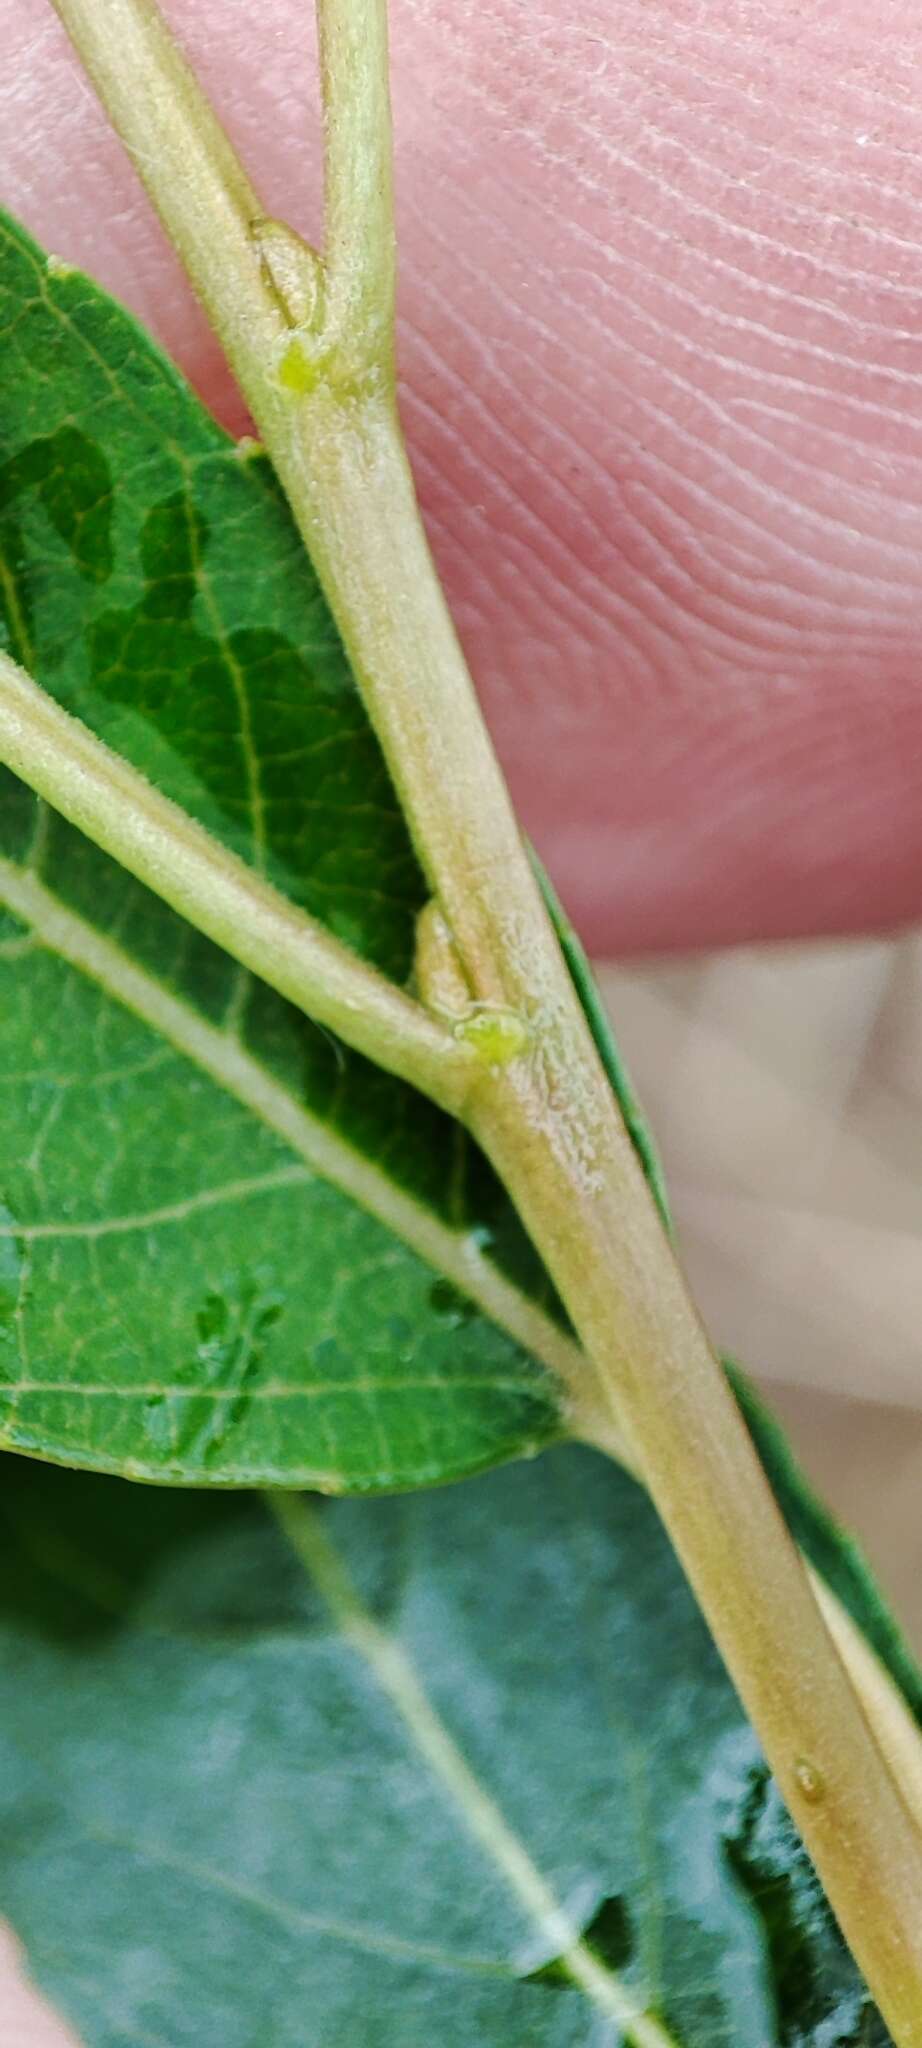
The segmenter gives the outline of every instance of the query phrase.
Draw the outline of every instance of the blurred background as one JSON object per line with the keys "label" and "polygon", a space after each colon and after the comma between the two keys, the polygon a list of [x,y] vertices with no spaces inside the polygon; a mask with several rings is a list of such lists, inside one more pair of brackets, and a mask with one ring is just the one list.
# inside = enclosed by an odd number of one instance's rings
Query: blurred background
{"label": "blurred background", "polygon": [[922,1653],[922,934],[892,939],[743,950],[634,969],[604,968],[600,977],[623,1052],[662,1150],[689,1278],[715,1341],[741,1359],[782,1418],[802,1463],[825,1499],[860,1539],[917,1653]]}

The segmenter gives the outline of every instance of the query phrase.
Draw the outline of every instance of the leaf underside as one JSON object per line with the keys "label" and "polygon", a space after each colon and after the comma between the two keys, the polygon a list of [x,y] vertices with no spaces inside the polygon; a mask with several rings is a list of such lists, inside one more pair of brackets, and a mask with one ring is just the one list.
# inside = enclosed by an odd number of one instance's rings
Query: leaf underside
{"label": "leaf underside", "polygon": [[[375,1501],[305,1502],[307,1539],[298,1561],[261,1502],[243,1494],[164,1492],[13,1460],[0,1511],[0,1904],[25,1940],[33,1972],[92,2048],[155,2042],[186,2048],[548,2048],[613,2048],[633,2035],[574,1983],[554,1905],[602,1966],[603,1993],[656,2013],[673,2048],[885,2048],[888,2036],[862,1988],[661,1528],[642,1491],[598,1455],[571,1446],[444,1491]],[[539,1912],[509,1874],[509,1842],[545,1888]]]}

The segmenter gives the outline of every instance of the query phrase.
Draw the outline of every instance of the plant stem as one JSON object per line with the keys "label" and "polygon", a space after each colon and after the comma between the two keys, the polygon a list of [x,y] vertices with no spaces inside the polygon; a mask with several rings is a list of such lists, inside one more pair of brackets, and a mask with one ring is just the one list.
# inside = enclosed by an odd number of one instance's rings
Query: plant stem
{"label": "plant stem", "polygon": [[346,1043],[456,1112],[463,1104],[477,1066],[476,1054],[443,1024],[336,939],[212,836],[56,703],[7,656],[0,651],[0,760],[134,875],[227,952]]}
{"label": "plant stem", "polygon": [[[585,1347],[593,1400],[613,1415],[663,1517],[859,1963],[900,2048],[922,2045],[922,1844],[863,1717],[741,1419],[692,1308],[592,1044],[533,877],[426,546],[395,414],[391,369],[388,151],[382,0],[320,0],[332,236],[313,325],[293,319],[282,288],[259,258],[259,204],[228,164],[228,145],[148,0],[55,0],[211,315],[277,468],[334,612],[467,984],[474,999],[507,1006],[526,1024],[529,1049],[501,1070],[486,1067],[470,1099],[469,1122],[500,1172],[566,1302]],[[384,235],[380,265],[366,250]],[[344,337],[337,308],[356,323]]]}
{"label": "plant stem", "polygon": [[[324,115],[326,332],[339,351],[357,352],[359,363],[382,366],[392,376],[395,258],[389,109],[386,0],[374,0],[374,4],[351,11],[320,6],[318,16],[323,111]],[[337,112],[345,104],[353,108],[356,118],[344,123]]]}
{"label": "plant stem", "polygon": [[839,1653],[858,1692],[867,1719],[901,1789],[905,1803],[918,1829],[922,1832],[922,1754],[919,1725],[897,1685],[852,1616],[820,1574],[808,1566],[812,1587]]}

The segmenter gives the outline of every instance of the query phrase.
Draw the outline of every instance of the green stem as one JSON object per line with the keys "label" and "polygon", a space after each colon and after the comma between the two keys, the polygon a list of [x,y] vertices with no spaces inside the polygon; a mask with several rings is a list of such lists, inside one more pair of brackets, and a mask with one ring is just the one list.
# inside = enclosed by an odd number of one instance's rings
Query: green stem
{"label": "green stem", "polygon": [[422,1089],[443,1106],[456,1112],[462,1105],[478,1067],[475,1053],[442,1023],[357,956],[232,853],[58,705],[7,656],[0,651],[0,760],[135,876],[238,961],[358,1051]]}
{"label": "green stem", "polygon": [[[339,352],[355,362],[356,368],[378,366],[387,378],[392,375],[395,260],[388,85],[386,0],[374,0],[360,10],[346,10],[319,0],[318,17],[325,151],[325,239],[324,266],[327,279],[325,330]],[[345,104],[354,109],[356,118],[344,124],[334,112]]]}
{"label": "green stem", "polygon": [[[333,609],[471,996],[513,1010],[523,1022],[528,1048],[501,1070],[485,1068],[469,1099],[471,1126],[497,1166],[566,1302],[587,1352],[587,1399],[615,1420],[660,1510],[849,1940],[899,2048],[922,2048],[922,1843],[860,1710],[737,1410],[689,1300],[583,1019],[528,862],[423,537],[391,393],[389,219],[378,287],[363,243],[380,235],[388,188],[379,175],[389,153],[381,0],[321,0],[326,120],[334,233],[312,323],[300,326],[258,248],[258,204],[247,227],[245,187],[227,168],[228,145],[148,0],[55,0],[211,314],[283,483]],[[345,337],[334,310],[345,304],[357,324]]]}

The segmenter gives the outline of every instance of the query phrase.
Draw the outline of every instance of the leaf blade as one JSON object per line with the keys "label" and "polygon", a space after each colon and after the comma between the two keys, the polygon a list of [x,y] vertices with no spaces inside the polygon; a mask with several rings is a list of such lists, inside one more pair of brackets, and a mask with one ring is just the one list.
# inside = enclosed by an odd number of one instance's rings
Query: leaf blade
{"label": "leaf blade", "polygon": [[[555,1356],[566,1340],[547,1314],[551,1292],[500,1188],[460,1129],[280,1002],[6,776],[0,776],[0,875],[11,936],[0,943],[1,1023],[7,1142],[0,1183],[20,1278],[0,1299],[0,1360],[6,1359],[0,1440],[12,1448],[183,1483],[313,1483],[356,1486],[425,1484],[525,1450],[560,1431],[556,1389],[527,1349],[536,1335]],[[0,529],[0,628],[46,689],[243,858],[399,983],[409,971],[422,886],[402,819],[323,601],[266,460],[229,442],[135,323],[84,278],[46,260],[11,222],[0,234]],[[379,1278],[337,1333],[332,1305],[339,1265],[327,1191],[317,1177],[275,1189],[274,1248],[255,1194],[221,1249],[204,1192],[285,1171],[277,1142],[296,1136],[287,1158],[328,1174],[373,1213],[338,1210],[343,1245]],[[211,1075],[236,1075],[254,1121],[236,1123],[237,1162],[228,1158],[228,1116],[191,1068],[181,1077],[164,1019],[180,1016],[184,1054]],[[116,1011],[125,998],[162,1043],[136,1032],[130,1067],[107,1084],[97,1045],[133,1029]],[[363,1427],[321,1426],[317,1357],[326,1341],[328,1402],[351,1376]],[[269,1410],[281,1340],[291,1400],[284,1428],[256,1424]],[[409,1350],[418,1363],[416,1419],[398,1389],[392,1355]],[[77,1069],[94,1079],[75,1115],[56,1081]],[[169,1256],[163,1212],[185,1206],[182,1255]],[[162,1217],[133,1240],[106,1225],[129,1215]],[[234,1296],[223,1337],[210,1326],[228,1292]],[[77,1228],[95,1248],[78,1272]],[[398,1239],[383,1249],[382,1212]],[[60,952],[65,926],[80,942]]]}
{"label": "leaf blade", "polygon": [[[59,965],[65,949],[77,969],[65,1016],[69,1041],[92,974],[106,1006],[105,1114],[111,1118],[120,1060],[135,1103],[139,1073],[156,1081],[155,1125],[144,1149],[156,1205],[119,1208],[114,1181],[103,1219],[69,1217],[26,1225],[10,1206],[0,1232],[10,1266],[0,1352],[0,1434],[11,1447],[54,1458],[58,1447],[103,1469],[176,1483],[306,1484],[339,1490],[344,1464],[357,1491],[434,1483],[489,1460],[502,1448],[536,1447],[560,1428],[550,1383],[520,1345],[493,1324],[485,1357],[481,1322],[433,1299],[432,1266],[453,1272],[470,1289],[479,1280],[493,1307],[551,1346],[561,1340],[546,1320],[484,1264],[463,1232],[453,1233],[329,1130],[242,1050],[32,883],[32,930],[42,930],[42,909],[57,951],[44,1009],[61,996]],[[54,1377],[54,1322],[67,1315],[69,1294],[108,1303],[114,1332],[108,1351],[97,1331],[93,1381]],[[56,1142],[69,1164],[87,1116],[80,1097],[69,1113],[64,1079],[58,1069],[31,1154]],[[190,1058],[202,1074],[190,1161],[176,1135],[166,1163],[153,1142],[163,1120],[173,1134],[181,1127]],[[245,1264],[234,1228],[226,1238],[220,1226],[241,1202],[260,1220],[266,1249]],[[21,1137],[7,1091],[10,1152],[23,1154],[33,1132],[32,1081],[25,1075]],[[152,1299],[160,1304],[157,1378],[138,1375]],[[367,1332],[368,1286],[377,1264],[387,1278],[384,1329]],[[314,1292],[299,1304],[300,1232],[310,1233]],[[310,1441],[329,1447],[327,1462],[298,1460],[306,1408]],[[279,1376],[276,1336],[286,1316],[285,1355],[296,1362],[289,1386]],[[11,1256],[28,1259],[25,1284],[33,1303],[29,1327],[21,1328],[21,1274]],[[190,1286],[199,1294],[192,1356],[185,1331]],[[53,1369],[30,1380],[22,1370],[37,1347]],[[123,1010],[117,1051],[111,1044],[110,990]],[[135,1247],[138,1241],[155,1278],[139,1288]],[[167,1162],[182,1192],[163,1201]],[[82,1433],[76,1417],[88,1405],[103,1407]],[[233,1169],[243,1153],[256,1169],[242,1182]],[[138,1183],[134,1146],[125,1164],[132,1190]],[[91,1028],[83,1051],[92,1083]],[[193,1166],[202,1184],[188,1192]],[[191,1230],[197,1254],[189,1276]],[[7,1178],[7,1204],[18,1200]],[[42,1303],[52,1327],[42,1330]]]}
{"label": "leaf blade", "polygon": [[[595,1454],[570,1448],[441,1493],[319,1507],[328,1573],[349,1575],[347,1628],[338,1591],[306,1579],[257,1504],[242,1496],[162,1495],[84,1476],[18,1465],[3,1505],[7,1534],[0,1559],[1,1894],[43,1984],[80,2026],[89,2048],[119,2048],[131,2029],[246,2048],[268,2033],[279,2048],[302,2048],[306,2012],[323,2048],[374,2040],[386,2048],[509,2048],[614,2048],[624,2031],[560,1970],[560,1927],[519,1892],[492,1846],[495,1818],[604,1967],[682,2048],[755,2041],[772,2048],[862,2048],[887,2042],[831,1920],[654,1513],[636,1486]],[[491,1813],[486,1828],[471,1807],[483,1796]],[[431,1724],[419,1742],[419,1695]]]}

